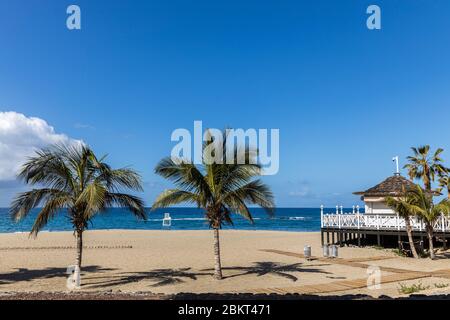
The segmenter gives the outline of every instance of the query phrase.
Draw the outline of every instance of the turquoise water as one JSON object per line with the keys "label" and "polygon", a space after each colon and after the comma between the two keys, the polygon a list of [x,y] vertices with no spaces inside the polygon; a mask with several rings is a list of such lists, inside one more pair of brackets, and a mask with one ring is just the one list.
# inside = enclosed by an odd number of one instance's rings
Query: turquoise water
{"label": "turquoise water", "polygon": [[[148,221],[142,221],[138,220],[124,209],[112,208],[98,215],[93,219],[90,229],[126,229],[159,230],[166,229],[162,225],[162,221],[165,212],[170,213],[172,220],[171,230],[201,230],[210,228],[204,218],[201,209],[193,208],[171,208],[154,211],[148,210]],[[238,215],[233,215],[234,226],[226,226],[225,229],[265,230],[300,231],[320,231],[320,208],[277,208],[274,217],[270,218],[259,208],[252,208],[251,211],[254,218],[254,224],[252,224]],[[27,218],[18,223],[12,221],[6,208],[0,208],[0,233],[21,232],[30,231],[33,222],[39,210],[33,210]],[[64,210],[58,214],[56,218],[50,222],[44,230],[49,231],[64,231],[73,230]],[[335,209],[330,209],[326,212],[331,212]]]}

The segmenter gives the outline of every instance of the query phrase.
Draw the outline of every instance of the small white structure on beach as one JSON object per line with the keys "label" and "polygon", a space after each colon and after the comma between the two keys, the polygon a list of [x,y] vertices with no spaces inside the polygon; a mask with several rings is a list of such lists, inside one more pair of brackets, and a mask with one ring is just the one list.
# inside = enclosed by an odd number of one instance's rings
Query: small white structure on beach
{"label": "small white structure on beach", "polygon": [[165,213],[164,216],[162,224],[163,227],[171,227],[171,223],[172,217],[171,219],[170,213]]}

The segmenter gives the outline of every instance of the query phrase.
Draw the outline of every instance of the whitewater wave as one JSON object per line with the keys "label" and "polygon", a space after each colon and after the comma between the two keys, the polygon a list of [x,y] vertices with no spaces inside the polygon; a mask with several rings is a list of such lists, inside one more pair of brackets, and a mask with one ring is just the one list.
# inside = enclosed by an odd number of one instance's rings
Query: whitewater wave
{"label": "whitewater wave", "polygon": [[[264,218],[256,217],[252,219],[255,220],[292,220],[301,221],[311,219],[311,217],[297,216],[292,217],[288,216],[278,216],[280,217]],[[172,221],[205,221],[208,219],[204,218],[171,218]],[[157,222],[161,222],[164,220],[161,218],[159,219],[149,219],[146,221]]]}
{"label": "whitewater wave", "polygon": [[298,216],[290,217],[280,216],[282,217],[277,217],[274,219],[287,220],[306,220],[310,218],[311,217]]}
{"label": "whitewater wave", "polygon": [[[207,219],[205,218],[171,218],[172,221],[204,221]],[[162,217],[161,219],[148,219],[148,221],[158,222],[162,222],[163,221]]]}

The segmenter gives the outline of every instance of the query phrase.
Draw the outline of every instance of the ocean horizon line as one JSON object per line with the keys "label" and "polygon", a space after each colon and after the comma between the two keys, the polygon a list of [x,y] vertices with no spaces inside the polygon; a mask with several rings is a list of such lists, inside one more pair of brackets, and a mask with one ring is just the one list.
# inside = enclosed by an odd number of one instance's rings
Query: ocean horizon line
{"label": "ocean horizon line", "polygon": [[[138,219],[131,214],[126,209],[120,208],[110,208],[100,213],[93,218],[88,229],[101,230],[109,229],[156,230],[204,230],[209,229],[209,224],[204,215],[203,209],[192,207],[169,207],[149,212],[146,220]],[[321,211],[319,207],[313,208],[276,208],[274,215],[268,215],[263,208],[250,208],[253,218],[253,223],[238,214],[233,214],[233,219],[234,223],[231,225],[224,225],[222,229],[251,230],[297,231],[320,231],[321,221]],[[7,207],[0,210],[0,233],[22,232],[26,232],[31,230],[40,209],[34,209],[22,221],[16,222],[11,219]],[[41,230],[44,231],[72,231],[73,227],[68,218],[67,212],[62,211]],[[170,217],[170,225],[164,225],[164,219],[167,212]]]}

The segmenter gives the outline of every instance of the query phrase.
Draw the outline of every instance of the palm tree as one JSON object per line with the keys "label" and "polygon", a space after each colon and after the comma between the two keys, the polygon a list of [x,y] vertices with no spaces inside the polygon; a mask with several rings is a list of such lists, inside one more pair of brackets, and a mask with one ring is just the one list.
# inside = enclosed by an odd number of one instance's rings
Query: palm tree
{"label": "palm tree", "polygon": [[188,160],[167,158],[161,160],[154,170],[157,174],[174,182],[176,188],[164,191],[156,199],[152,209],[167,207],[185,202],[194,204],[203,209],[207,220],[214,233],[214,255],[215,259],[214,278],[222,280],[222,272],[220,256],[219,230],[225,224],[233,224],[231,213],[236,213],[253,222],[253,218],[246,204],[255,204],[261,206],[269,215],[273,214],[274,203],[272,192],[262,181],[256,178],[261,175],[261,166],[250,160],[254,153],[247,147],[239,150],[245,154],[245,163],[239,165],[236,158],[239,149],[234,149],[234,159],[233,164],[227,164],[227,134],[223,133],[222,148],[213,148],[212,157],[216,157],[215,150],[222,149],[217,155],[222,154],[221,161],[214,161],[206,154],[212,143],[216,146],[221,145],[212,139],[203,145],[203,152],[202,165],[195,165]]}
{"label": "palm tree", "polygon": [[417,148],[413,147],[411,148],[414,154],[413,156],[408,156],[407,159],[411,162],[407,164],[403,167],[408,169],[408,174],[411,180],[418,179],[422,180],[427,191],[431,191],[431,184],[435,179],[435,175],[440,175],[446,171],[446,168],[442,164],[442,160],[439,155],[443,152],[443,148],[438,148],[434,153],[434,154],[430,156],[430,145],[425,145]]}
{"label": "palm tree", "polygon": [[426,227],[427,234],[429,242],[429,248],[430,258],[433,259],[435,258],[433,243],[434,231],[434,225],[438,218],[443,214],[450,215],[450,202],[447,198],[436,204],[433,203],[432,194],[425,191],[420,187],[418,185],[417,188],[414,188],[407,192],[410,199],[410,203],[406,204],[406,206],[411,214],[414,214],[419,216],[424,220]]}
{"label": "palm tree", "polygon": [[11,205],[10,214],[15,221],[19,221],[27,216],[32,209],[43,205],[38,214],[31,231],[30,235],[37,236],[38,232],[56,215],[65,209],[73,226],[77,242],[77,248],[76,265],[81,269],[83,242],[83,232],[88,228],[88,224],[95,215],[111,206],[125,207],[140,219],[147,219],[142,200],[138,197],[120,192],[124,189],[142,190],[140,176],[134,171],[128,168],[114,169],[104,162],[104,158],[98,159],[90,148],[84,145],[57,145],[37,151],[23,166],[18,177],[31,185],[37,185],[41,187],[18,195]]}
{"label": "palm tree", "polygon": [[419,258],[417,251],[415,247],[413,239],[411,221],[410,223],[411,214],[408,206],[412,204],[412,199],[408,195],[405,189],[403,189],[403,193],[401,197],[396,198],[392,197],[386,197],[386,202],[389,207],[395,211],[398,215],[404,219],[409,243],[413,257],[417,259]]}
{"label": "palm tree", "polygon": [[444,190],[442,189],[447,189],[447,196],[450,201],[450,179],[449,170],[447,167],[445,174],[442,174],[439,180],[439,184],[441,189],[439,191]]}

